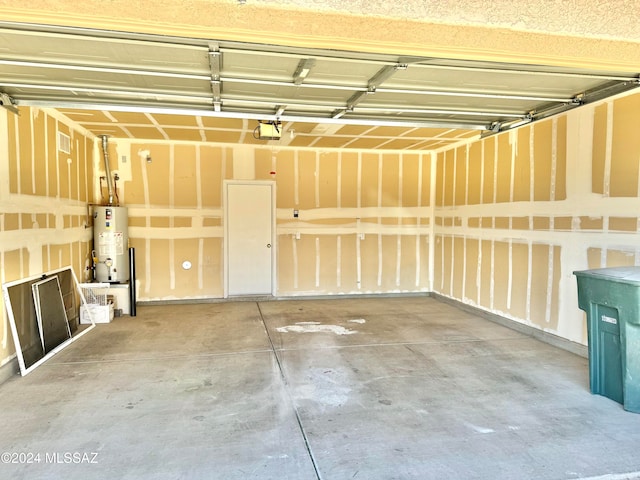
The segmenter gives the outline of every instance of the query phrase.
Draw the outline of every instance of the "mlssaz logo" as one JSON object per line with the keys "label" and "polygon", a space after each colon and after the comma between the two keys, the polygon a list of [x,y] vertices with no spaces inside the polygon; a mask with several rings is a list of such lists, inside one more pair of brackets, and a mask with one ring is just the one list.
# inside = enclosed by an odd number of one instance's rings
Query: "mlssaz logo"
{"label": "mlssaz logo", "polygon": [[54,453],[45,453],[45,463],[58,464],[97,464],[98,453],[93,452],[89,453],[75,452],[54,452]]}

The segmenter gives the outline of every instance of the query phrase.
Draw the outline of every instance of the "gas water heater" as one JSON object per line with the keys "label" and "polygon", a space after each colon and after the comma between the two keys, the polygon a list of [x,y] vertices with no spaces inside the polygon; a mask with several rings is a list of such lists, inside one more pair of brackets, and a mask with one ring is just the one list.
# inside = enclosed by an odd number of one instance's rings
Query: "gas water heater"
{"label": "gas water heater", "polygon": [[95,278],[97,282],[112,283],[125,283],[129,281],[128,224],[128,213],[126,207],[106,205],[108,206],[93,206]]}

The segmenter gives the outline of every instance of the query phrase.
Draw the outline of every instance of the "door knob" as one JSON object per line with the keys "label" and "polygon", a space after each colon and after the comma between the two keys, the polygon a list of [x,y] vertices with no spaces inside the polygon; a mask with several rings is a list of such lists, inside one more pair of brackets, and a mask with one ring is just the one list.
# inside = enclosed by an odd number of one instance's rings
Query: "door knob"
{"label": "door knob", "polygon": [[271,248],[271,244],[269,244],[271,243],[267,244],[267,248]]}

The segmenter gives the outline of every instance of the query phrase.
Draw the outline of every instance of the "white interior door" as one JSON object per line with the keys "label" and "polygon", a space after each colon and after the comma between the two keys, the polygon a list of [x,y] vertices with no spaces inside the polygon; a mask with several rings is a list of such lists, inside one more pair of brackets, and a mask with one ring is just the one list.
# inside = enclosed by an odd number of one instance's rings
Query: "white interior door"
{"label": "white interior door", "polygon": [[225,186],[225,220],[227,295],[266,295],[273,294],[274,238],[274,184],[270,182],[227,182]]}

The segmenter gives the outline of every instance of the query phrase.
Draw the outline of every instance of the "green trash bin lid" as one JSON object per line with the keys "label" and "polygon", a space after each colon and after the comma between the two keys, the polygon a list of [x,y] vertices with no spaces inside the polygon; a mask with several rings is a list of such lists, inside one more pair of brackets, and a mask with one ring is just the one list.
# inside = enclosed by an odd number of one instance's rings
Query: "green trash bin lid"
{"label": "green trash bin lid", "polygon": [[574,271],[573,273],[577,276],[605,279],[612,282],[622,283],[640,286],[640,267],[617,267],[613,268],[607,268],[595,269],[580,271]]}

